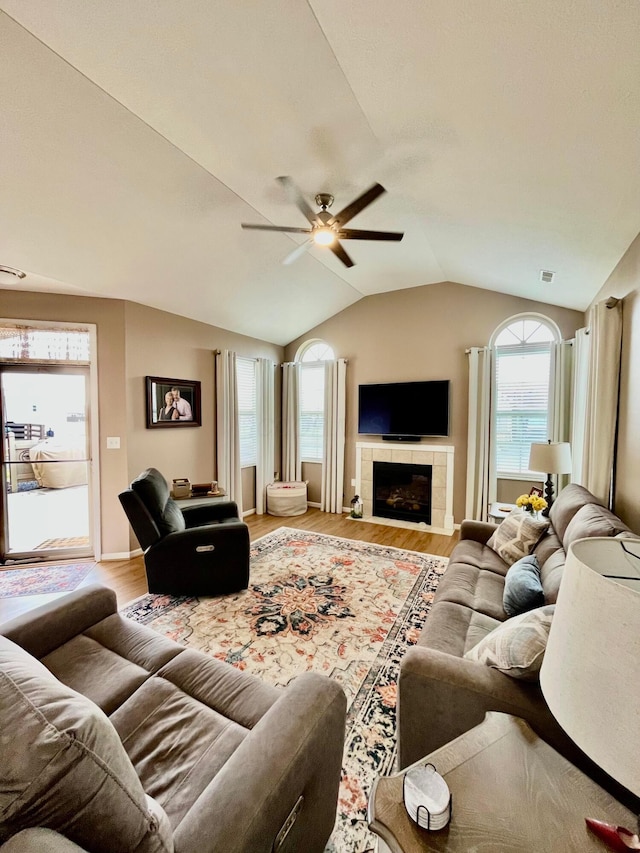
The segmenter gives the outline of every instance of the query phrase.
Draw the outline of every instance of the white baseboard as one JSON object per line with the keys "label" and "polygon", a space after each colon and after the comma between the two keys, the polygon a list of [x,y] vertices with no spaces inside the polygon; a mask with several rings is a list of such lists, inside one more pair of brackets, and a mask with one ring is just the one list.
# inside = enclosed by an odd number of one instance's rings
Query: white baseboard
{"label": "white baseboard", "polygon": [[137,549],[130,551],[107,553],[103,553],[100,557],[100,561],[119,561],[132,559],[143,554],[142,548],[137,548]]}
{"label": "white baseboard", "polygon": [[242,512],[242,516],[243,518],[251,515],[256,514],[256,508],[252,508],[250,509]]}
{"label": "white baseboard", "polygon": [[307,506],[309,507],[316,508],[320,508],[321,506],[320,502],[315,502],[307,501]]}

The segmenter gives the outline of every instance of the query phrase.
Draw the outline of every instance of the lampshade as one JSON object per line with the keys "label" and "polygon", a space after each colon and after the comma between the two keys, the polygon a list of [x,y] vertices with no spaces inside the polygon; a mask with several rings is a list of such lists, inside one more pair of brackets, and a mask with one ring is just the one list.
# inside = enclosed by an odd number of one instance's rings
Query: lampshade
{"label": "lampshade", "polygon": [[529,471],[556,474],[564,474],[572,472],[572,464],[570,446],[567,442],[548,442],[543,443],[532,443],[530,448]]}
{"label": "lampshade", "polygon": [[542,692],[553,715],[572,740],[602,769],[636,796],[640,796],[640,705],[637,697],[640,680],[640,539],[590,538],[574,541],[568,552],[540,676]]}

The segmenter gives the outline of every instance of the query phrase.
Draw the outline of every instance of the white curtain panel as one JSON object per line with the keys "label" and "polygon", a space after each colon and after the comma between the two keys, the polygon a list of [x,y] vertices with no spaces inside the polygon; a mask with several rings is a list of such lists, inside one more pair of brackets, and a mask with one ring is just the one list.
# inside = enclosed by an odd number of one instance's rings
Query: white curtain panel
{"label": "white curtain panel", "polygon": [[622,305],[620,301],[608,300],[595,304],[589,313],[590,352],[585,435],[583,485],[606,505],[611,507],[615,438],[616,432],[622,332]]}
{"label": "white curtain panel", "polygon": [[574,343],[574,364],[572,402],[571,437],[572,467],[571,482],[583,485],[585,481],[585,448],[586,418],[589,376],[590,348],[591,338],[587,329],[583,328],[576,331]]}
{"label": "white curtain panel", "polygon": [[467,469],[466,501],[465,518],[483,521],[488,520],[488,511],[491,503],[495,501],[497,485],[495,476],[491,476],[490,430],[491,416],[491,385],[492,351],[489,347],[482,348],[474,347],[469,350],[469,391]]}
{"label": "white curtain panel", "polygon": [[[551,412],[550,437],[553,442],[571,442],[574,357],[572,341],[552,342],[551,351],[550,414]],[[554,487],[556,496],[571,480],[571,475],[554,475],[555,483]]]}
{"label": "white curtain panel", "polygon": [[217,443],[217,479],[220,487],[225,489],[227,496],[238,504],[239,513],[242,513],[242,490],[238,414],[238,403],[236,369],[236,352],[224,350],[216,355],[216,395],[217,421],[216,425]]}
{"label": "white curtain panel", "polygon": [[268,359],[257,358],[256,377],[257,403],[257,455],[256,478],[256,514],[264,514],[266,510],[266,487],[273,481],[274,471],[274,445],[275,423],[274,388],[274,363]]}
{"label": "white curtain panel", "polygon": [[325,362],[324,431],[324,439],[321,492],[321,510],[334,513],[342,513],[344,481],[344,461],[346,410],[346,359],[339,359]]}
{"label": "white curtain panel", "polygon": [[282,477],[283,481],[301,481],[302,477],[300,448],[299,415],[300,399],[300,363],[284,363],[283,368],[282,397]]}

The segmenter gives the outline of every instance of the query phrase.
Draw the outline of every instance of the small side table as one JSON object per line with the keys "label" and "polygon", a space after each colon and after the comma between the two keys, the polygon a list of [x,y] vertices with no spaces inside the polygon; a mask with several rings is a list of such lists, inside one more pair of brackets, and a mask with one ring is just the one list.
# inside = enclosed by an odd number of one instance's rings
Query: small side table
{"label": "small side table", "polygon": [[488,513],[489,519],[494,521],[499,524],[511,511],[517,508],[517,504],[503,503],[492,503]]}
{"label": "small side table", "polygon": [[215,495],[195,496],[190,496],[183,498],[179,498],[175,499],[178,504],[183,504],[188,507],[205,506],[229,500],[222,490],[220,493]]}
{"label": "small side table", "polygon": [[426,757],[419,764],[431,762],[445,779],[452,793],[452,817],[448,827],[436,832],[423,830],[409,818],[402,800],[403,772],[376,780],[370,796],[368,812],[369,828],[384,841],[379,850],[394,853],[422,853],[427,850],[448,853],[467,853],[471,850],[492,850],[511,853],[566,853],[573,850],[583,853],[604,853],[604,845],[586,827],[585,816],[625,826],[636,832],[637,817],[536,735],[524,720],[496,712],[489,712],[483,723]]}

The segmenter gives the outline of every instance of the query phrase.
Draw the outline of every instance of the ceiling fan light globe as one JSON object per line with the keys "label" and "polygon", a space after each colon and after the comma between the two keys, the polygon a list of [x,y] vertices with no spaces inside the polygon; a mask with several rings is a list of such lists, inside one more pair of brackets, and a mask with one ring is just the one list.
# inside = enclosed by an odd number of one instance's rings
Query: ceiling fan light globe
{"label": "ceiling fan light globe", "polygon": [[335,233],[329,228],[319,228],[314,232],[313,239],[315,243],[319,245],[326,246],[330,245],[334,242],[335,238]]}

